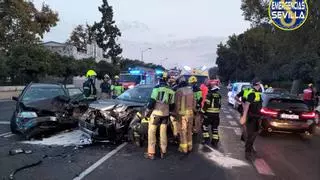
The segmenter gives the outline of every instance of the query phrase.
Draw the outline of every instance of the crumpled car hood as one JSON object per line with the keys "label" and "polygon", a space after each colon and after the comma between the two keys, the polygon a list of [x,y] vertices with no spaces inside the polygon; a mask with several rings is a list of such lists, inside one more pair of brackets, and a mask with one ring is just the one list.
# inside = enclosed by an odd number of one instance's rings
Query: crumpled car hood
{"label": "crumpled car hood", "polygon": [[92,102],[89,106],[91,108],[104,111],[109,110],[113,108],[118,105],[124,105],[128,107],[137,106],[137,107],[141,107],[145,105],[145,103],[141,103],[137,102],[126,101],[115,99],[109,99],[105,100],[100,100]]}

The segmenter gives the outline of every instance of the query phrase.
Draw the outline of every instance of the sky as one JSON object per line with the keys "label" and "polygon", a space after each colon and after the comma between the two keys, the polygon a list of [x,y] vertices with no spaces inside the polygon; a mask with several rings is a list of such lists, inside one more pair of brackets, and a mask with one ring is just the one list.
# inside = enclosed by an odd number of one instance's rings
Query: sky
{"label": "sky", "polygon": [[[205,64],[209,66],[214,66],[214,56],[210,60],[203,58],[205,54],[215,56],[216,46],[220,41],[224,40],[229,36],[233,34],[238,34],[249,28],[250,24],[244,20],[240,8],[241,0],[232,1],[202,0],[108,0],[109,4],[114,8],[114,19],[122,32],[122,36],[119,41],[125,49],[122,56],[135,59],[140,59],[142,50],[149,47],[153,48],[150,52],[146,52],[144,60],[148,62],[160,63],[160,59],[164,59],[168,58],[168,66],[175,64],[184,65],[177,57],[183,57],[190,64],[194,66]],[[101,15],[97,8],[102,2],[102,0],[33,0],[38,8],[44,2],[54,10],[58,12],[60,21],[56,27],[52,28],[51,32],[45,35],[44,41],[51,40],[61,42],[65,42],[73,28],[79,24],[83,24],[87,23],[92,24],[100,19]],[[201,43],[197,43],[204,46],[213,47],[211,51],[208,47],[205,53],[201,47],[195,47],[191,43],[200,40],[207,43],[208,39],[213,39],[212,43],[207,44]],[[195,52],[189,55],[187,55],[191,45]],[[180,46],[179,52],[171,50]],[[181,48],[183,45],[185,49]]]}

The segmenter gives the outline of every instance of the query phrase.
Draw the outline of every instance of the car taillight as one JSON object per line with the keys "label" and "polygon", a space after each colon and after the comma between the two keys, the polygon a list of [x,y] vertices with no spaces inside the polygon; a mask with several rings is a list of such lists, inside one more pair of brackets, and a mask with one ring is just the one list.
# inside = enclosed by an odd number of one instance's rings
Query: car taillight
{"label": "car taillight", "polygon": [[260,112],[262,115],[272,116],[273,117],[277,117],[278,113],[277,111],[267,108],[265,108],[265,107],[261,109]]}
{"label": "car taillight", "polygon": [[302,113],[301,116],[303,118],[310,119],[314,119],[316,117],[316,113],[314,112],[304,112],[306,113]]}

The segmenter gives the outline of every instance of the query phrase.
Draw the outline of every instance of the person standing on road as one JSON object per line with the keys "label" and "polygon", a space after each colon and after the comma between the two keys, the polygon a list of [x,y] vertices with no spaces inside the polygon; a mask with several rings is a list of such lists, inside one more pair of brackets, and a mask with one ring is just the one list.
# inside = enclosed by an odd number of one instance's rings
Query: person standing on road
{"label": "person standing on road", "polygon": [[[249,93],[250,93],[251,89],[252,88],[244,88],[246,89],[242,89],[235,97],[235,103],[238,103],[237,110],[240,114],[240,118],[242,117],[243,113],[243,108],[245,101],[246,103],[246,98]],[[241,140],[244,141],[246,140],[246,126],[244,126],[243,125],[242,130]]]}
{"label": "person standing on road", "polygon": [[100,85],[101,91],[101,99],[110,99],[111,97],[111,84],[109,83],[110,79],[109,75],[107,73],[104,77],[103,81]]}
{"label": "person standing on road", "polygon": [[85,97],[89,100],[96,100],[97,97],[96,96],[97,90],[96,89],[95,82],[97,74],[96,73],[94,70],[88,70],[86,74],[86,76],[87,80],[83,83],[83,89]]}
{"label": "person standing on road", "polygon": [[193,126],[194,112],[196,112],[196,101],[194,97],[194,93],[192,87],[189,86],[184,77],[183,77],[181,78],[180,79],[180,84],[178,89],[175,94],[175,112],[178,123],[178,125],[180,132],[180,138],[179,151],[186,154],[192,151],[193,146],[192,139],[192,132]]}
{"label": "person standing on road", "polygon": [[156,135],[158,126],[160,126],[160,140],[161,158],[164,158],[167,151],[167,125],[169,117],[169,112],[173,110],[174,106],[174,91],[168,86],[167,81],[167,74],[165,71],[160,78],[158,85],[153,88],[150,100],[147,106],[147,110],[144,117],[150,118],[148,132],[148,146],[147,153],[145,153],[145,158],[150,159],[155,159],[156,145],[157,140]]}
{"label": "person standing on road", "polygon": [[115,98],[122,94],[124,91],[124,87],[120,84],[119,80],[119,76],[115,76],[114,78],[114,82],[112,86],[111,87],[112,98],[114,99]]}
{"label": "person standing on road", "polygon": [[[174,138],[174,143],[176,143],[177,144],[179,140],[179,136],[178,123],[176,118],[174,114],[171,113],[170,116],[170,120],[172,125],[172,129]],[[170,79],[168,81],[169,86],[171,87],[173,91],[176,91],[178,87],[178,86],[175,79],[172,77],[170,77]]]}
{"label": "person standing on road", "polygon": [[[216,147],[218,143],[220,138],[219,139],[218,127],[220,123],[220,119],[221,99],[222,98],[219,92],[219,88],[217,85],[213,84],[209,84],[209,91],[206,98],[205,103],[201,111],[204,115],[204,119],[202,127],[203,143],[207,144],[211,143],[214,147]],[[209,127],[211,124],[212,136],[211,138],[209,132]]]}
{"label": "person standing on road", "polygon": [[248,160],[252,160],[252,156],[255,151],[253,147],[254,142],[258,134],[259,127],[260,121],[260,111],[262,107],[262,102],[260,88],[262,87],[260,86],[261,82],[256,77],[252,82],[253,87],[249,92],[244,94],[244,98],[246,99],[245,103],[243,105],[243,114],[240,119],[240,123],[241,125],[245,125],[246,129],[246,133],[245,154],[245,158]]}
{"label": "person standing on road", "polygon": [[200,113],[202,101],[202,92],[200,88],[198,87],[197,82],[197,78],[195,76],[191,76],[188,80],[189,85],[191,86],[194,94],[194,97],[196,101],[196,111],[194,117],[194,132],[197,133],[200,131],[201,125],[201,115]]}
{"label": "person standing on road", "polygon": [[310,83],[308,86],[308,88],[303,91],[303,98],[304,102],[308,105],[309,109],[313,110],[314,109],[315,99],[315,94],[313,88],[313,84]]}

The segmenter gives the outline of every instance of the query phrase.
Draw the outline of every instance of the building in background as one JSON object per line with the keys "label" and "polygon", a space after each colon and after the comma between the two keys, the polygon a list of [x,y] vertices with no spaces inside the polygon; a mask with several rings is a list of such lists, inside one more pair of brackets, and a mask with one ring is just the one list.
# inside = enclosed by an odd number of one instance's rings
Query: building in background
{"label": "building in background", "polygon": [[42,43],[42,45],[51,51],[59,54],[63,56],[66,56],[73,57],[78,60],[80,59],[89,58],[93,58],[97,62],[104,60],[108,62],[111,62],[111,60],[103,57],[103,50],[100,48],[98,46],[96,42],[87,45],[86,52],[81,52],[76,50],[78,49],[74,46],[69,44],[56,42],[54,41],[50,41],[48,42]]}

